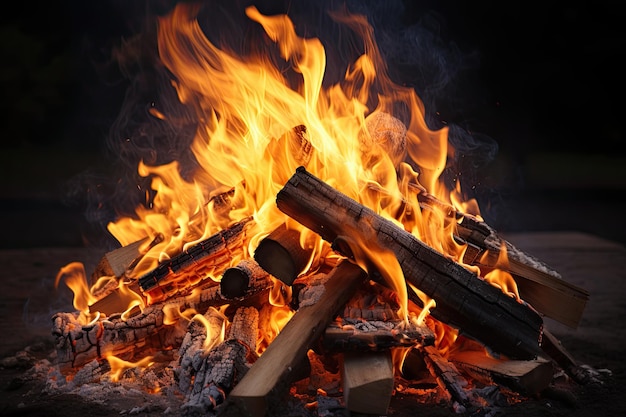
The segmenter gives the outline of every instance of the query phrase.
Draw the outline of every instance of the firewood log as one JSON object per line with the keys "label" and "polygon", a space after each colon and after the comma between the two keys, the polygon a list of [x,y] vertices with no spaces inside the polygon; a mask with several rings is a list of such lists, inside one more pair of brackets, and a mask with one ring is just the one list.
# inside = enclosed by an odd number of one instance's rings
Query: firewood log
{"label": "firewood log", "polygon": [[220,281],[220,291],[223,297],[230,299],[235,299],[249,296],[253,293],[271,287],[272,283],[268,273],[262,268],[253,259],[244,259],[235,266],[225,270]]}
{"label": "firewood log", "polygon": [[258,311],[253,307],[240,307],[235,314],[227,338],[217,346],[209,351],[204,357],[194,379],[193,387],[182,407],[185,413],[191,415],[205,415],[224,402],[229,392],[248,371],[249,364],[256,359],[254,351],[258,329]]}
{"label": "firewood log", "polygon": [[265,416],[272,404],[271,397],[280,397],[286,393],[288,387],[292,382],[293,373],[298,369],[301,361],[306,360],[306,353],[314,342],[319,338],[326,327],[366,277],[365,272],[354,264],[344,260],[329,273],[330,277],[325,284],[326,290],[317,303],[302,307],[296,311],[290,320],[251,368],[243,379],[237,384],[228,397],[228,414],[260,417]]}
{"label": "firewood log", "polygon": [[427,326],[417,326],[411,323],[407,324],[402,320],[388,321],[349,319],[343,318],[340,323],[334,321],[326,328],[320,343],[322,352],[352,352],[381,351],[399,347],[409,347],[417,345],[433,345],[435,337],[433,333]]}
{"label": "firewood log", "polygon": [[430,312],[433,317],[456,328],[481,341],[493,350],[513,358],[530,359],[541,353],[540,344],[543,320],[535,311],[494,287],[464,267],[438,253],[401,228],[321,181],[301,167],[278,193],[276,201],[279,209],[313,231],[329,242],[336,242],[340,236],[351,236],[355,240],[383,252],[391,250],[397,259],[407,282],[413,285],[435,300],[438,305]]}
{"label": "firewood log", "polygon": [[54,338],[57,355],[57,363],[62,373],[68,373],[90,361],[103,358],[109,353],[126,360],[131,360],[135,354],[149,355],[151,351],[169,349],[179,346],[186,331],[178,326],[179,320],[174,320],[172,324],[164,324],[165,308],[177,308],[182,311],[190,307],[202,312],[207,310],[210,306],[218,306],[228,303],[219,293],[219,286],[215,285],[198,291],[187,297],[178,297],[174,300],[148,306],[141,312],[125,320],[118,314],[107,317],[101,317],[93,323],[86,325],[79,323],[78,313],[58,313],[53,316],[52,334]]}
{"label": "firewood log", "polygon": [[225,317],[216,310],[211,308],[203,315],[205,320],[201,322],[197,320],[193,320],[188,324],[187,331],[181,344],[178,350],[179,354],[178,366],[175,370],[179,388],[182,393],[188,394],[191,390],[195,376],[199,371],[203,363],[207,351],[221,341],[223,334],[222,330],[225,325]]}
{"label": "firewood log", "polygon": [[454,365],[441,356],[434,346],[418,347],[422,354],[427,367],[435,378],[443,391],[449,395],[452,400],[457,402],[465,408],[475,408],[475,404],[473,404],[473,400],[466,391],[468,384],[467,380],[462,375]]}
{"label": "firewood log", "polygon": [[554,374],[554,367],[551,361],[544,358],[524,361],[519,360],[497,359],[489,356],[483,351],[476,351],[468,350],[451,354],[450,360],[456,367],[472,377],[486,384],[498,384],[524,395],[534,395],[539,393],[549,386]]}
{"label": "firewood log", "polygon": [[300,242],[300,231],[288,227],[284,223],[261,240],[254,253],[254,258],[259,265],[266,271],[286,284],[291,285],[298,275],[302,273],[305,268],[309,263],[313,249],[309,247],[303,248]]}
{"label": "firewood log", "polygon": [[343,354],[342,368],[343,390],[344,401],[347,409],[353,412],[380,415],[387,415],[394,387],[394,372],[391,352],[387,350],[378,352],[347,352]]}
{"label": "firewood log", "polygon": [[[461,212],[452,206],[438,199],[418,184],[410,182],[409,187],[416,192],[420,206],[424,209],[437,209],[456,225],[455,237],[459,243],[467,245],[463,260],[466,264],[478,266],[486,273],[495,268],[503,246],[507,253],[508,265],[498,265],[498,268],[511,273],[517,284],[521,298],[542,314],[572,328],[576,328],[581,318],[589,296],[587,291],[564,280],[559,273],[531,255],[522,251],[497,233],[490,225],[473,215]],[[381,187],[370,184],[368,188],[379,193],[386,193]]]}
{"label": "firewood log", "polygon": [[241,257],[249,234],[255,223],[252,217],[247,217],[227,228],[196,244],[192,247],[167,261],[162,263],[156,268],[138,279],[139,285],[152,301],[159,301],[175,295],[182,288],[186,289],[197,285],[206,278],[213,277],[217,278],[224,270],[238,261]]}

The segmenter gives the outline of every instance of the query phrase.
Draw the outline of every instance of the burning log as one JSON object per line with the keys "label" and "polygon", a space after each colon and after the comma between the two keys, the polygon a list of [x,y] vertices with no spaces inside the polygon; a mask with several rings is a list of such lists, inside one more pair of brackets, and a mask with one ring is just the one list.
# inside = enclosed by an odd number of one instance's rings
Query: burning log
{"label": "burning log", "polygon": [[[437,199],[418,184],[410,182],[409,186],[417,193],[417,198],[423,210],[436,208],[446,215],[449,220],[454,222],[456,226],[455,238],[459,243],[468,245],[463,258],[464,263],[478,266],[486,273],[497,267],[507,271],[513,275],[522,298],[542,314],[558,321],[572,328],[576,328],[581,318],[589,296],[589,292],[562,279],[561,275],[544,263],[518,249],[511,243],[499,236],[497,232],[485,222],[470,214],[460,212],[452,206]],[[503,247],[506,251],[507,259],[507,265],[497,264]],[[383,189],[373,185],[367,187],[379,193],[385,193]]]}
{"label": "burning log", "polygon": [[225,341],[212,349],[205,355],[195,375],[192,389],[183,405],[183,410],[187,413],[193,415],[203,415],[223,403],[228,393],[247,372],[250,363],[256,360],[255,348],[258,329],[258,311],[253,307],[240,307],[236,312],[230,327],[229,334]]}
{"label": "burning log", "polygon": [[[460,329],[495,350],[513,358],[529,359],[539,355],[543,321],[536,312],[483,280],[459,264],[441,255],[409,233],[321,181],[301,167],[296,172],[277,195],[277,205],[280,210],[320,235],[325,241],[334,242],[341,236],[350,236],[371,247],[379,248],[381,252],[386,248],[394,253],[408,283],[416,287],[438,302],[431,315],[437,319]],[[412,296],[412,300],[421,303],[417,296]]]}
{"label": "burning log", "polygon": [[333,322],[326,329],[321,340],[321,351],[326,352],[353,352],[382,351],[399,347],[411,347],[417,345],[433,345],[435,337],[431,330],[427,327],[408,324],[401,320],[391,321],[384,321],[353,319],[343,319],[341,323]]}
{"label": "burning log", "polygon": [[552,380],[554,371],[552,362],[544,358],[524,361],[518,360],[506,360],[490,357],[483,351],[476,351],[469,350],[452,353],[450,360],[459,369],[485,384],[498,384],[524,395],[535,395],[547,388]]}
{"label": "burning log", "polygon": [[254,253],[254,258],[263,269],[289,286],[305,268],[309,264],[312,253],[312,248],[303,248],[300,242],[300,232],[295,229],[289,228],[284,224],[273,230],[268,236],[261,240]]}
{"label": "burning log", "polygon": [[220,281],[220,291],[223,297],[230,299],[237,299],[247,297],[269,288],[273,285],[268,273],[262,268],[253,259],[244,259],[235,266],[225,270]]}
{"label": "burning log", "polygon": [[386,415],[387,413],[394,387],[394,372],[391,352],[387,350],[379,352],[346,352],[343,356],[342,366],[343,394],[346,407],[352,412],[380,415]]}
{"label": "burning log", "polygon": [[306,360],[306,352],[320,336],[339,310],[349,299],[366,278],[365,272],[354,264],[344,260],[329,273],[329,278],[324,285],[325,290],[317,302],[300,308],[250,369],[244,378],[237,384],[228,397],[228,410],[236,415],[265,416],[270,404],[270,396],[281,396],[292,381],[292,376],[299,366],[300,362]]}
{"label": "burning log", "polygon": [[151,299],[156,301],[165,299],[175,294],[182,288],[187,289],[194,286],[208,277],[217,275],[242,256],[245,243],[248,233],[255,223],[252,217],[247,217],[240,221],[186,250],[166,262],[161,263],[157,268],[138,279],[139,285],[143,291],[148,293]]}
{"label": "burning log", "polygon": [[178,367],[175,371],[180,391],[184,393],[189,393],[193,385],[193,380],[204,362],[205,351],[219,343],[225,324],[225,317],[215,309],[210,308],[203,316],[205,320],[192,320],[189,324],[184,338],[178,351],[179,353]]}
{"label": "burning log", "polygon": [[465,408],[476,408],[473,399],[467,393],[465,389],[468,385],[467,381],[461,374],[455,366],[440,355],[436,348],[428,346],[418,348],[422,354],[426,365],[444,392],[449,394],[450,398]]}
{"label": "burning log", "polygon": [[219,286],[215,285],[199,291],[188,297],[179,297],[175,300],[149,306],[139,313],[127,319],[123,319],[120,314],[105,318],[101,318],[89,324],[82,324],[78,319],[79,313],[58,313],[53,316],[53,333],[57,355],[57,362],[62,373],[66,373],[95,359],[102,359],[108,355],[112,355],[128,360],[132,359],[134,354],[148,355],[151,351],[172,349],[180,346],[185,332],[174,318],[174,324],[165,324],[166,309],[181,309],[194,308],[198,311],[206,311],[209,307],[222,305],[228,302],[219,294]]}

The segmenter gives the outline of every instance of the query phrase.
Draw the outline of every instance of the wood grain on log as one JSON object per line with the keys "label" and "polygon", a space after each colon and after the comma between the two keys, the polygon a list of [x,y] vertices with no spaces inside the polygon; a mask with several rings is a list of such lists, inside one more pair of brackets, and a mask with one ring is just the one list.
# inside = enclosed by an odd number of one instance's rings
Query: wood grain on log
{"label": "wood grain on log", "polygon": [[330,276],[325,285],[326,290],[317,303],[302,307],[297,311],[244,377],[229,395],[229,408],[240,415],[259,417],[266,414],[270,405],[270,395],[280,396],[286,393],[288,385],[292,383],[293,371],[299,367],[299,362],[306,359],[306,354],[310,347],[322,334],[324,330],[337,313],[366,278],[365,272],[354,264],[344,261],[330,272]]}
{"label": "wood grain on log", "polygon": [[300,167],[277,195],[277,204],[279,209],[305,226],[317,233],[326,241],[333,242],[342,236],[349,236],[372,248],[391,250],[395,254],[406,280],[437,302],[437,306],[430,312],[433,317],[454,327],[481,341],[492,349],[513,358],[529,359],[538,355],[541,351],[539,346],[543,324],[542,318],[534,311],[483,280],[459,264],[443,256],[398,226],[331,187]]}

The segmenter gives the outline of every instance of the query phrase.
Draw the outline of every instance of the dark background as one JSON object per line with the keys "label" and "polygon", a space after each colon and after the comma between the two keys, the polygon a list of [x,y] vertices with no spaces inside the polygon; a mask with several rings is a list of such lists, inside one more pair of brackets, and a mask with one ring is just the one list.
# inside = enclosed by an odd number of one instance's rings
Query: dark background
{"label": "dark background", "polygon": [[[623,104],[626,45],[625,16],[617,2],[602,0],[588,3],[523,1],[494,2],[432,1],[404,1],[405,12],[393,21],[394,31],[417,26],[431,35],[428,42],[438,53],[430,63],[398,63],[391,71],[403,83],[414,86],[429,108],[429,121],[434,125],[446,124],[474,137],[485,146],[467,152],[461,165],[464,184],[479,200],[484,219],[500,232],[543,230],[578,230],[625,243],[621,195],[626,188],[626,145],[624,141]],[[3,13],[0,39],[2,99],[0,103],[0,174],[0,215],[3,219],[0,248],[93,245],[106,219],[93,213],[90,191],[115,168],[115,157],[106,141],[131,82],[112,58],[114,50],[145,28],[147,16],[167,11],[173,2],[108,0],[95,2],[70,1],[62,2],[19,2],[12,13]],[[294,9],[288,2],[256,2],[263,13]]]}

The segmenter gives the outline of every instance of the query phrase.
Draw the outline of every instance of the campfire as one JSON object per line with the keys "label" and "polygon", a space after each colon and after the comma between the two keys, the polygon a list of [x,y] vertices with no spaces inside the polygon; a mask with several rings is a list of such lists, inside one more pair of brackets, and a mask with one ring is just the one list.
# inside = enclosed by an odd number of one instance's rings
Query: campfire
{"label": "campfire", "polygon": [[[178,414],[276,415],[289,402],[321,415],[339,407],[358,413],[385,415],[395,394],[414,396],[416,404],[445,401],[455,410],[478,412],[541,393],[559,372],[581,385],[593,377],[581,367],[544,325],[545,316],[575,329],[584,310],[589,293],[570,284],[547,265],[516,248],[483,220],[476,200],[465,198],[459,182],[449,188],[441,177],[448,159],[455,155],[446,128],[431,130],[425,122],[424,106],[414,90],[392,82],[366,17],[344,11],[332,11],[333,21],[350,29],[361,40],[363,53],[347,66],[343,80],[330,85],[325,80],[327,58],[324,46],[318,38],[300,36],[287,15],[265,15],[252,6],[244,11],[251,24],[261,27],[265,36],[244,55],[211,43],[198,22],[199,4],[181,3],[158,20],[158,52],[178,101],[198,121],[191,148],[193,168],[183,167],[180,160],[161,164],[140,163],[136,171],[151,182],[144,203],[107,225],[120,247],[106,253],[93,272],[77,261],[62,268],[56,280],[73,289],[75,311],[54,313],[52,330],[57,354],[56,369],[48,385],[65,391],[89,384],[132,384],[149,393],[179,399]],[[156,122],[176,124],[167,104],[156,103],[149,111]]]}

